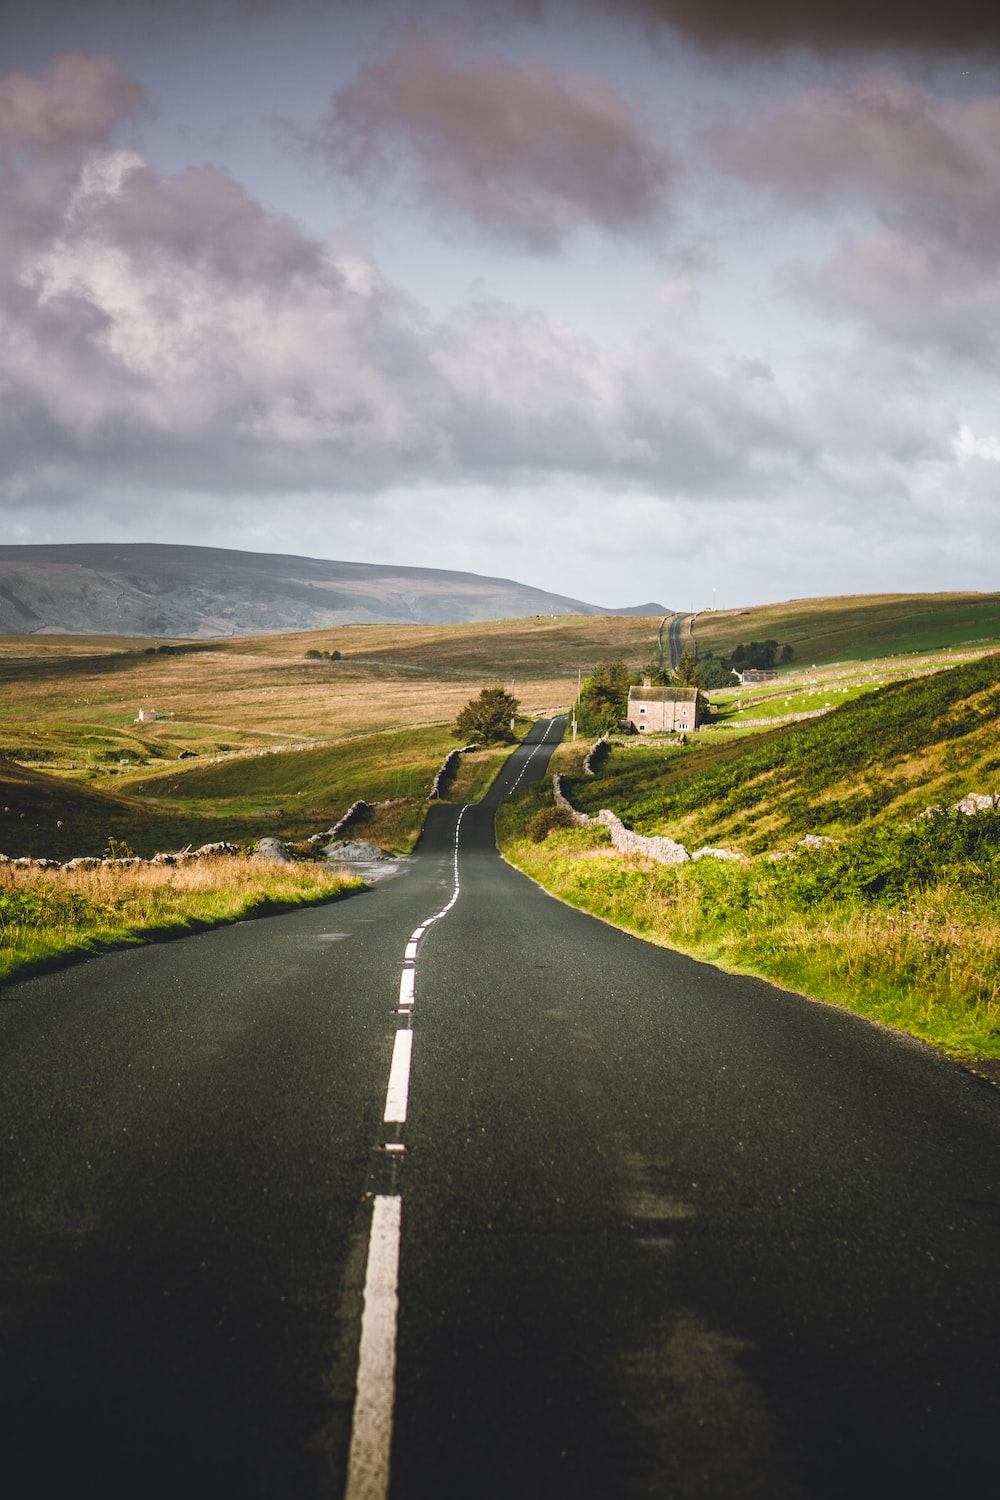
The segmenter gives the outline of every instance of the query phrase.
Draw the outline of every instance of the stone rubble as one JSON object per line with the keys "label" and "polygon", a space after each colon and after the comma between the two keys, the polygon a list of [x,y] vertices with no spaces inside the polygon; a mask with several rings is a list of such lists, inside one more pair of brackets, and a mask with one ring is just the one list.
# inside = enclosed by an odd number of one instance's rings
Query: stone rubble
{"label": "stone rubble", "polygon": [[953,806],[953,810],[970,816],[982,812],[995,810],[1000,804],[1000,796],[982,793],[970,793]]}
{"label": "stone rubble", "polygon": [[288,865],[294,863],[294,856],[288,843],[275,837],[268,836],[259,840],[256,851],[257,857],[274,864]]}
{"label": "stone rubble", "polygon": [[332,862],[360,862],[365,863],[390,861],[398,858],[382,848],[364,840],[332,842],[324,847],[322,851],[324,858]]}

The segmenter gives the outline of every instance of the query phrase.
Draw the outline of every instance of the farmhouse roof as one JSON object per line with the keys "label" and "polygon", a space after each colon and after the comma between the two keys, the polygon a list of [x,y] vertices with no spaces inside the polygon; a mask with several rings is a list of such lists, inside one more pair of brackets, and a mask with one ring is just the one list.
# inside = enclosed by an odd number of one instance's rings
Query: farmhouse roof
{"label": "farmhouse roof", "polygon": [[659,686],[630,686],[628,698],[628,702],[670,702],[693,703],[698,695],[697,689],[672,685],[663,687]]}

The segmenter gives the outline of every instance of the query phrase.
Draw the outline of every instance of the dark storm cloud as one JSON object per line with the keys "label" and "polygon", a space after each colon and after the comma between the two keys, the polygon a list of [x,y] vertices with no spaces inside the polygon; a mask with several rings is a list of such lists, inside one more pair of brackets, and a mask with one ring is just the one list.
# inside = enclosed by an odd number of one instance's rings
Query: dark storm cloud
{"label": "dark storm cloud", "polygon": [[510,22],[581,11],[641,26],[651,33],[673,30],[706,47],[757,50],[804,47],[820,51],[911,50],[950,54],[1000,51],[1000,8],[991,0],[804,0],[42,0],[30,9],[37,24],[54,23],[65,16],[93,13],[130,13],[153,31],[297,12],[366,12],[399,24],[429,24],[442,20],[499,29]]}
{"label": "dark storm cloud", "polygon": [[[707,45],[764,48],[801,45],[822,49],[879,48],[915,48],[949,52],[1000,48],[1000,11],[993,0],[862,0],[461,0],[396,0],[390,8],[416,18],[445,13],[495,20],[504,16],[532,17],[544,12],[585,8],[612,18],[631,17],[651,27],[671,27]],[[336,9],[359,0],[217,0],[220,8],[259,14],[300,4],[311,8]],[[181,10],[189,11],[202,0],[174,0]]]}
{"label": "dark storm cloud", "polygon": [[[993,0],[853,0],[461,0],[396,0],[388,7],[407,19],[424,20],[443,15],[477,18],[487,23],[583,9],[614,19],[630,19],[652,29],[670,28],[710,47],[733,46],[754,49],[803,46],[819,50],[914,49],[950,53],[1000,49],[1000,11]],[[359,0],[217,0],[218,10],[260,15],[296,6],[333,11]],[[173,0],[181,13],[191,14],[199,0]],[[386,9],[369,0],[374,10]]]}
{"label": "dark storm cloud", "polygon": [[406,196],[435,215],[461,220],[492,236],[536,250],[552,249],[579,223],[591,223],[614,233],[646,228],[661,210],[668,171],[665,153],[646,138],[633,110],[604,82],[535,62],[515,62],[496,57],[461,58],[447,41],[409,33],[384,62],[363,67],[354,80],[335,94],[329,115],[304,142],[332,168],[376,187],[395,174],[408,179]]}
{"label": "dark storm cloud", "polygon": [[916,48],[944,52],[958,52],[979,49],[1000,50],[1000,8],[991,0],[765,0],[613,0],[583,0],[594,11],[637,18],[649,24],[670,26],[708,46],[733,45],[761,49],[800,45],[818,49]]}

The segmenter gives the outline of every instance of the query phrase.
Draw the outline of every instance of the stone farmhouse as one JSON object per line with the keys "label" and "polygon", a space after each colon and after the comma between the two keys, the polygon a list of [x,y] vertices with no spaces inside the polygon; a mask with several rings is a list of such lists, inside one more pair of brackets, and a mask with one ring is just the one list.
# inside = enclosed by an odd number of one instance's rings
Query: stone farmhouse
{"label": "stone farmhouse", "polygon": [[630,687],[627,710],[628,727],[631,731],[655,733],[677,733],[696,729],[700,721],[701,700],[697,689],[673,685],[663,687],[646,685]]}

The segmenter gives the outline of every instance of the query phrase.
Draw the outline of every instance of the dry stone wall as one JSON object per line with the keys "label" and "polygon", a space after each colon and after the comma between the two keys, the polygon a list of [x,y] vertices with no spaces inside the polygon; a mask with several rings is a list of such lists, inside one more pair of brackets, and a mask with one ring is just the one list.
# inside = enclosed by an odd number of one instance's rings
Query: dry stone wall
{"label": "dry stone wall", "polygon": [[614,813],[603,808],[594,818],[575,809],[563,792],[561,777],[557,772],[553,778],[553,794],[556,805],[568,813],[576,826],[605,826],[609,831],[613,846],[621,852],[650,858],[661,864],[672,866],[703,858],[714,858],[726,860],[741,860],[743,856],[733,851],[707,847],[690,853],[684,845],[665,836],[645,836],[628,829]]}
{"label": "dry stone wall", "polygon": [[602,736],[589,750],[584,760],[582,770],[588,776],[594,776],[608,753],[608,741],[606,736]]}
{"label": "dry stone wall", "polygon": [[462,751],[454,748],[446,757],[435,776],[429,792],[429,799],[436,799],[440,797],[446,785],[456,771]]}
{"label": "dry stone wall", "polygon": [[[741,861],[747,857],[736,851],[707,846],[691,852],[683,845],[664,836],[643,836],[627,828],[613,812],[603,808],[594,818],[574,808],[563,791],[561,776],[557,772],[553,777],[553,795],[556,805],[568,813],[575,825],[580,827],[603,826],[608,828],[613,846],[622,852],[647,857],[667,865],[676,865],[705,858],[712,858],[727,861]],[[952,811],[972,816],[1000,810],[1000,794],[970,793],[952,807]],[[800,846],[811,849],[818,849],[833,845],[836,841],[823,835],[808,834],[798,841]],[[774,859],[786,857],[783,852],[768,856]]]}
{"label": "dry stone wall", "polygon": [[170,866],[208,858],[231,857],[242,854],[240,847],[226,842],[214,842],[196,848],[170,853],[157,853],[148,860],[139,856],[130,856],[121,858],[88,856],[76,857],[66,862],[45,858],[13,857],[0,853],[0,865],[6,865],[14,868],[69,871],[99,868],[124,869],[146,866]]}

